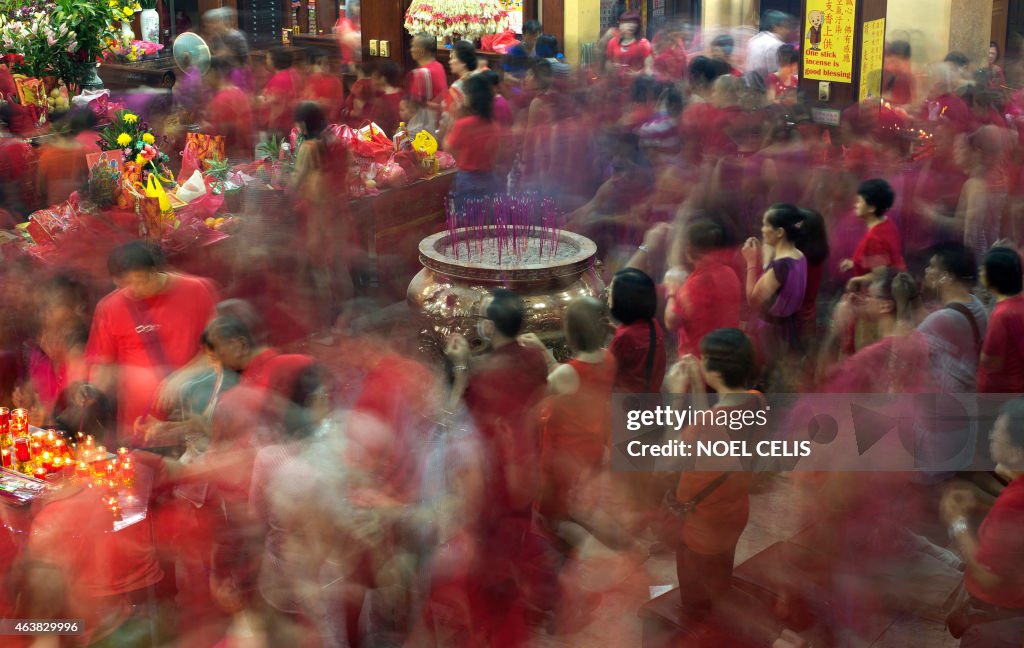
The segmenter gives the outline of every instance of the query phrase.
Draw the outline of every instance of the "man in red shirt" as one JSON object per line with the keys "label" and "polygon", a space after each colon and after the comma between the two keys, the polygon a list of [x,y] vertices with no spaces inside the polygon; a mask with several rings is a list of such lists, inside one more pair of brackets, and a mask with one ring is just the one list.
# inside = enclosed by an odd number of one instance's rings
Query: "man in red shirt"
{"label": "man in red shirt", "polygon": [[894,203],[895,195],[889,183],[882,179],[872,179],[861,183],[857,191],[856,215],[865,222],[868,228],[867,233],[857,246],[852,259],[844,259],[840,264],[840,270],[844,272],[852,270],[853,276],[848,283],[848,289],[857,290],[863,285],[869,284],[873,279],[875,268],[892,267],[901,272],[906,271],[899,232],[895,225],[885,215]]}
{"label": "man in red shirt", "polygon": [[420,103],[424,103],[437,114],[441,112],[443,98],[448,94],[447,77],[444,68],[436,59],[436,41],[433,36],[426,34],[421,34],[413,37],[411,47],[412,58],[416,61],[418,68],[409,73],[409,93]]}
{"label": "man in red shirt", "polygon": [[982,393],[1024,393],[1024,301],[1021,258],[1015,250],[1007,247],[995,247],[985,256],[982,278],[985,286],[994,297],[997,303],[991,314],[986,332],[977,373],[977,392]]}
{"label": "man in red shirt", "polygon": [[725,233],[722,227],[710,221],[699,221],[690,225],[686,232],[687,254],[693,269],[691,273],[681,285],[669,286],[668,301],[665,314],[666,324],[669,330],[678,330],[678,346],[680,358],[688,354],[698,356],[701,339],[709,332],[722,328],[738,328],[743,294],[739,278],[729,262],[734,255],[732,250],[724,247]]}
{"label": "man in red shirt", "polygon": [[[952,488],[942,499],[941,513],[949,528],[949,533],[967,566],[965,584],[970,598],[966,626],[960,646],[974,648],[1019,648],[1024,632],[1024,573],[1020,568],[1024,558],[1024,438],[1024,399],[1018,398],[1004,405],[990,434],[990,452],[997,465],[997,473],[1011,481],[995,500],[973,487]],[[977,531],[973,530],[969,521],[971,514],[988,509]]]}
{"label": "man in red shirt", "polygon": [[165,377],[192,362],[204,360],[200,345],[200,338],[218,300],[216,289],[204,278],[167,272],[160,249],[141,241],[133,241],[115,249],[108,258],[108,269],[117,289],[102,299],[96,308],[86,350],[91,382],[107,393],[118,397],[118,439],[123,441],[131,437],[137,420],[153,412],[153,401]]}

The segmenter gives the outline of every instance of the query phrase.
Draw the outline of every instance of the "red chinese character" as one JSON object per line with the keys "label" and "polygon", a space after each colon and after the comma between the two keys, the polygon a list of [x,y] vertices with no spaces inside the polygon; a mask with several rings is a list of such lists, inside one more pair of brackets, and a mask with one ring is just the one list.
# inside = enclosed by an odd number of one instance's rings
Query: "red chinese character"
{"label": "red chinese character", "polygon": [[822,45],[822,49],[826,50],[830,50],[832,48],[832,44],[831,39],[825,39]]}

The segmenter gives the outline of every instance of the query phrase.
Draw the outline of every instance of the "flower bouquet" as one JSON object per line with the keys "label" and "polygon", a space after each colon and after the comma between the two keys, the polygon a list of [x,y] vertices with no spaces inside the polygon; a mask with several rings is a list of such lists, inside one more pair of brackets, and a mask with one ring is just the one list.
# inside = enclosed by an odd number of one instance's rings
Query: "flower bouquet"
{"label": "flower bouquet", "polygon": [[171,175],[167,165],[170,158],[158,148],[156,137],[148,125],[140,120],[138,115],[126,110],[120,110],[115,113],[111,124],[100,132],[99,144],[102,150],[122,152],[124,164],[122,179],[121,192],[118,198],[118,205],[123,208],[133,205],[132,198],[140,198],[138,188],[149,186],[150,175],[154,175],[156,180],[162,183],[170,181]]}
{"label": "flower bouquet", "polygon": [[458,37],[474,40],[486,35],[498,33],[506,29],[509,23],[508,13],[500,0],[414,0],[406,13],[404,26],[409,33],[416,34],[424,33],[442,37]]}

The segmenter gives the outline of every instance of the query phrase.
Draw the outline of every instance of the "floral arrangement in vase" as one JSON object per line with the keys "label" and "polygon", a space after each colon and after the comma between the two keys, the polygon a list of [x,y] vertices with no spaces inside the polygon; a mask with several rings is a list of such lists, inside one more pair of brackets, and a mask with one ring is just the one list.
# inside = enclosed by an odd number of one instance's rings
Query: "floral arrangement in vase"
{"label": "floral arrangement in vase", "polygon": [[130,20],[138,5],[131,1],[123,6],[121,0],[0,0],[0,56],[8,57],[13,72],[35,78],[58,77],[70,86],[77,86],[88,76],[111,42],[120,38],[122,24]]}
{"label": "floral arrangement in vase", "polygon": [[163,181],[171,176],[164,166],[170,161],[169,156],[159,150],[156,137],[147,123],[141,121],[137,115],[127,110],[117,111],[111,124],[100,132],[99,144],[101,149],[111,151],[122,151],[125,168],[138,174],[138,181],[145,184],[150,173],[155,173],[158,179]]}
{"label": "floral arrangement in vase", "polygon": [[508,13],[500,0],[414,0],[405,15],[405,29],[412,34],[424,33],[442,37],[459,37],[472,40],[483,36],[500,32],[507,28],[509,20]]}
{"label": "floral arrangement in vase", "polygon": [[123,40],[111,40],[108,47],[103,56],[103,61],[125,61],[134,62],[142,58],[157,53],[165,47],[161,44],[138,40],[132,40],[125,44]]}

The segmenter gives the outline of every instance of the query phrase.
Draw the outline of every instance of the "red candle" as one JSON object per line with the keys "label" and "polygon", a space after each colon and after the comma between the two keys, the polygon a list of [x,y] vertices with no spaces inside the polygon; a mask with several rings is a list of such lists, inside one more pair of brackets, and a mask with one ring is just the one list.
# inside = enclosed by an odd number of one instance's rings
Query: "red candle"
{"label": "red candle", "polygon": [[125,483],[130,485],[135,476],[135,469],[133,463],[129,461],[125,461],[122,468],[122,476]]}
{"label": "red candle", "polygon": [[43,451],[41,454],[41,467],[48,472],[53,469],[53,458],[52,454],[48,451]]}
{"label": "red candle", "polygon": [[13,434],[26,434],[28,430],[28,415],[26,410],[21,408],[13,410],[11,414],[10,429]]}
{"label": "red candle", "polygon": [[39,467],[34,470],[33,475],[36,479],[45,480],[47,474],[47,470],[43,467]]}
{"label": "red candle", "polygon": [[97,455],[99,459],[105,459],[105,456],[107,453],[105,446],[98,446],[96,449]]}
{"label": "red candle", "polygon": [[38,457],[42,453],[43,449],[43,445],[41,441],[35,440],[30,443],[31,451],[31,455],[34,457]]}
{"label": "red candle", "polygon": [[88,435],[85,440],[85,444],[87,448],[91,449],[94,445],[94,438],[92,435]]}
{"label": "red candle", "polygon": [[6,434],[10,433],[11,414],[9,408],[5,407],[0,407],[0,434]]}
{"label": "red candle", "polygon": [[64,456],[68,450],[67,445],[64,439],[57,439],[54,445],[54,449],[57,454]]}
{"label": "red candle", "polygon": [[26,462],[30,460],[31,456],[30,457],[29,440],[25,437],[20,437],[15,439],[15,457],[18,462]]}
{"label": "red candle", "polygon": [[83,461],[79,461],[76,466],[75,475],[77,478],[84,479],[88,479],[90,474],[88,465]]}
{"label": "red candle", "polygon": [[0,458],[2,458],[2,467],[8,468],[11,467],[12,462],[11,451],[8,449],[0,450]]}
{"label": "red candle", "polygon": [[106,464],[105,471],[105,475],[108,480],[113,478],[116,473],[116,465],[112,462]]}
{"label": "red candle", "polygon": [[127,457],[128,452],[128,448],[122,447],[118,449],[117,453],[119,458],[123,460]]}

